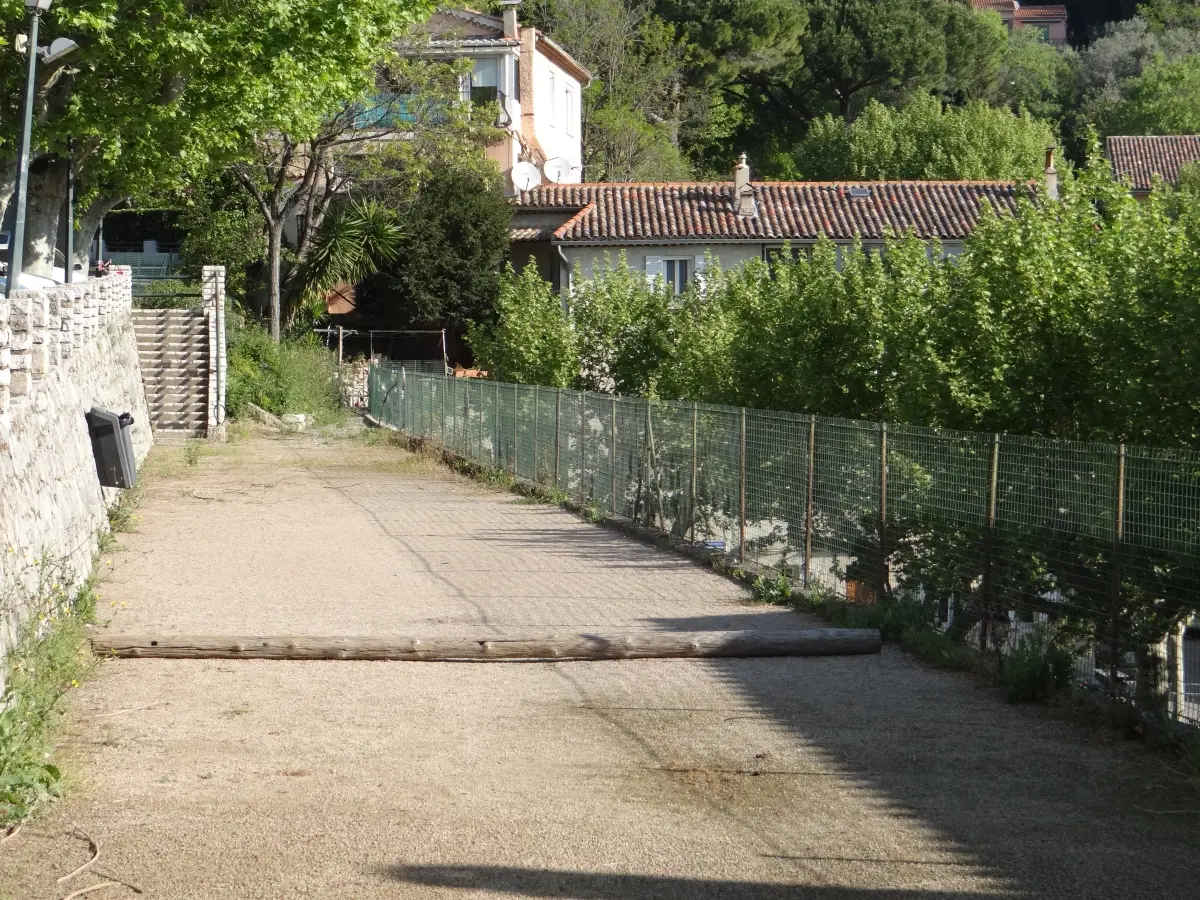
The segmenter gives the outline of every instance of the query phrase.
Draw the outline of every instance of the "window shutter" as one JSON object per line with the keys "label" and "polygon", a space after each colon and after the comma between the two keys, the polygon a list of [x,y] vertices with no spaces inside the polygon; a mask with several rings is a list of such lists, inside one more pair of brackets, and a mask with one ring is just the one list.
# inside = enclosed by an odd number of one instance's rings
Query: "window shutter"
{"label": "window shutter", "polygon": [[694,261],[694,280],[696,281],[698,290],[703,292],[706,285],[705,275],[707,255],[696,255]]}
{"label": "window shutter", "polygon": [[657,256],[645,256],[645,268],[646,276],[648,281],[654,281],[656,278],[661,279],[665,278],[665,273],[664,258]]}

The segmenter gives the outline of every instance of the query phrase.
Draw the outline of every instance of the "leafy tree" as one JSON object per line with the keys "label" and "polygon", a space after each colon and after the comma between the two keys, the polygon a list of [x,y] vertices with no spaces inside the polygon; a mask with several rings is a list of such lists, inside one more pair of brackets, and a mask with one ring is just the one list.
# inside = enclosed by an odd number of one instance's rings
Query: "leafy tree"
{"label": "leafy tree", "polygon": [[623,252],[614,266],[606,260],[594,279],[584,279],[577,271],[571,296],[571,317],[579,350],[580,373],[577,386],[585,390],[614,392],[625,395],[653,394],[655,375],[663,363],[671,342],[672,292],[660,281],[648,282],[644,272],[629,269]]}
{"label": "leafy tree", "polygon": [[1200,55],[1188,55],[1172,61],[1160,57],[1151,62],[1140,75],[1129,80],[1123,87],[1123,98],[1114,102],[1100,102],[1093,112],[1102,131],[1107,134],[1192,134],[1200,132]]}
{"label": "leafy tree", "polygon": [[199,279],[201,267],[212,264],[226,266],[226,292],[233,298],[244,301],[247,297],[252,271],[260,265],[265,253],[265,223],[257,207],[227,174],[221,173],[194,183],[186,193],[178,224],[186,234],[179,249],[191,277]]}
{"label": "leafy tree", "polygon": [[859,114],[872,98],[895,103],[913,94],[934,91],[958,100],[985,96],[994,81],[1007,38],[995,14],[982,14],[963,4],[917,0],[811,0],[787,4],[786,10],[773,0],[741,4],[715,0],[667,0],[659,6],[697,45],[695,74],[721,92],[724,103],[741,111],[736,140],[754,148],[760,171],[783,177],[795,177],[790,150],[812,121],[829,113],[847,121]]}
{"label": "leafy tree", "polygon": [[1018,115],[976,101],[962,107],[945,107],[935,98],[926,94],[897,111],[873,100],[857,120],[849,124],[830,115],[814,122],[793,154],[795,168],[807,178],[819,180],[906,179],[1032,179],[1042,173],[1044,149],[1057,143],[1051,126],[1025,112]]}
{"label": "leafy tree", "polygon": [[687,177],[688,165],[679,150],[679,129],[703,107],[702,99],[684,83],[685,47],[674,26],[653,13],[650,0],[541,0],[530,8],[533,21],[547,32],[593,74],[593,80],[583,94],[581,111],[584,181],[670,180]]}
{"label": "leafy tree", "polygon": [[[277,338],[289,304],[299,299],[302,287],[300,273],[328,212],[339,198],[352,189],[379,196],[413,186],[414,179],[429,168],[429,157],[451,148],[462,153],[480,149],[496,133],[494,128],[472,120],[470,104],[460,100],[459,81],[470,60],[447,63],[420,57],[406,58],[389,53],[389,61],[364,77],[374,79],[373,92],[337,104],[306,134],[279,129],[256,135],[253,152],[232,168],[236,178],[254,199],[266,222],[268,303],[272,336]],[[285,226],[295,221],[295,238],[290,240]]]}
{"label": "leafy tree", "polygon": [[399,256],[360,286],[358,310],[381,327],[411,327],[414,323],[450,327],[489,317],[500,290],[500,273],[507,250],[511,213],[499,174],[493,166],[482,162],[450,164],[432,172],[414,193],[384,198],[396,208],[403,234]]}
{"label": "leafy tree", "polygon": [[1056,121],[1062,119],[1074,101],[1077,80],[1078,54],[1070,47],[1058,47],[1048,42],[1035,29],[1015,29],[1010,33],[1002,61],[989,97],[992,103],[1008,107],[1015,112],[1026,110],[1036,117]]}
{"label": "leafy tree", "polygon": [[[428,8],[418,0],[369,0],[348,5],[338,0],[282,0],[268,4],[213,0],[200,9],[185,0],[82,0],[54,5],[45,18],[44,41],[64,34],[78,41],[81,50],[54,64],[40,66],[34,153],[36,176],[30,186],[29,258],[35,271],[53,261],[59,213],[65,193],[67,140],[73,138],[80,196],[80,253],[84,253],[101,215],[127,197],[146,198],[171,191],[184,179],[238,158],[252,146],[253,135],[284,132],[306,138],[336,103],[358,94],[369,82],[371,65],[411,19]],[[22,60],[12,53],[0,53],[0,205],[11,196],[20,90],[23,81]],[[24,4],[8,0],[0,5],[0,33],[8,44],[25,23]]]}
{"label": "leafy tree", "polygon": [[478,366],[488,371],[494,379],[516,383],[569,387],[578,375],[579,365],[574,336],[563,314],[559,298],[539,275],[535,264],[530,263],[518,277],[510,267],[502,280],[491,321],[473,321],[468,324],[467,339]]}

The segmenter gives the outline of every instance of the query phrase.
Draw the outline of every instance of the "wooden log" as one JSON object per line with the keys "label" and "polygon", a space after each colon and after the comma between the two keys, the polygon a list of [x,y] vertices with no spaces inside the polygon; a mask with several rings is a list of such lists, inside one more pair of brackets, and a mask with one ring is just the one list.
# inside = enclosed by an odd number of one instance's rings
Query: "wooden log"
{"label": "wooden log", "polygon": [[879,653],[881,641],[878,630],[823,628],[785,631],[739,631],[600,633],[498,636],[494,635],[378,638],[366,637],[169,635],[165,636],[106,634],[91,638],[95,654],[123,658],[323,660],[469,661],[528,661],[853,655]]}

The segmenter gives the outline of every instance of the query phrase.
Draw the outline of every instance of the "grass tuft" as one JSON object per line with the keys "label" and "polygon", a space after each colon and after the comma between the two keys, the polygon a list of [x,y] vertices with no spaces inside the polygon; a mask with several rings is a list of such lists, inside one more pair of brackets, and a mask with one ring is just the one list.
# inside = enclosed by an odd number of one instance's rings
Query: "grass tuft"
{"label": "grass tuft", "polygon": [[24,821],[37,807],[60,794],[61,771],[50,761],[54,738],[61,719],[60,700],[89,674],[94,664],[87,638],[86,625],[94,619],[97,598],[91,580],[75,588],[64,579],[65,565],[42,558],[31,573],[32,589],[21,580],[4,591],[4,614],[11,622],[18,618],[17,610],[29,611],[16,629],[17,639],[4,662],[5,682],[0,711],[0,820],[7,824]]}

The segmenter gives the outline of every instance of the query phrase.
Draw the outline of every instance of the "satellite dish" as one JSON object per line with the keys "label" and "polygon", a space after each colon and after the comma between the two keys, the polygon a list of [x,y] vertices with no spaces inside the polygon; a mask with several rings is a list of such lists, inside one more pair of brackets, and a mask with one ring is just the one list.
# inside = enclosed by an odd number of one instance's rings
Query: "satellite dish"
{"label": "satellite dish", "polygon": [[567,180],[573,168],[569,160],[563,157],[556,157],[545,162],[543,166],[543,171],[547,180],[552,183],[559,184]]}
{"label": "satellite dish", "polygon": [[526,161],[517,163],[513,168],[511,174],[511,179],[515,187],[521,191],[528,191],[541,184],[542,177],[537,167],[532,163]]}

